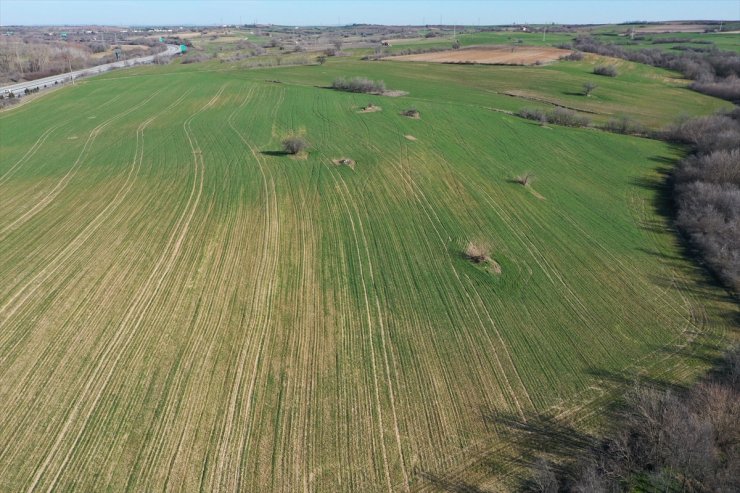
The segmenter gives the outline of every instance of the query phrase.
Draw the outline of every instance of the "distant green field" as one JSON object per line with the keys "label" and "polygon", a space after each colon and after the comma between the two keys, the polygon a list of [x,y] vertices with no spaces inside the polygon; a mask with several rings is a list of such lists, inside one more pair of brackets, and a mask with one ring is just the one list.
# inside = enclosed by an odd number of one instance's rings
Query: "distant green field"
{"label": "distant green field", "polygon": [[[325,65],[249,70],[221,63],[136,68],[90,79],[0,114],[0,466],[0,491],[42,490],[77,491],[383,491],[434,490],[445,484],[485,484],[498,490],[509,488],[517,448],[491,416],[545,413],[575,425],[594,421],[636,375],[678,383],[691,381],[707,367],[708,356],[722,346],[736,309],[683,254],[664,212],[661,192],[666,172],[682,151],[660,142],[585,129],[540,126],[507,113],[529,105],[566,105],[603,119],[625,113],[657,128],[680,114],[709,113],[725,103],[686,90],[672,73],[624,63],[615,80],[591,75],[594,59],[535,67],[452,66],[392,61],[363,62],[351,57],[330,59]],[[341,93],[325,88],[339,75],[365,75],[410,94],[395,98]],[[500,274],[462,258],[470,240],[489,244]],[[304,135],[311,145],[305,159],[282,155],[280,141],[291,132]],[[596,79],[599,87],[589,99],[579,94],[583,82]],[[531,188],[513,182],[524,171],[537,175]],[[421,112],[418,121],[398,114],[412,105]],[[356,161],[354,169],[334,164],[341,157]],[[383,111],[361,113],[370,102]]]}
{"label": "distant green field", "polygon": [[[631,50],[654,48],[662,50],[674,50],[683,48],[706,49],[714,47],[721,50],[740,52],[740,33],[641,33],[636,35],[636,40],[631,40],[627,34],[628,26],[606,26],[592,29],[585,28],[573,33],[552,32],[548,33],[503,31],[467,33],[459,34],[457,38],[463,46],[494,44],[522,44],[532,46],[570,44],[577,35],[591,35],[606,43],[613,43]],[[450,48],[453,42],[452,33],[445,32],[439,37],[405,40],[401,39],[393,41],[391,47],[386,51],[397,52],[406,49],[431,48]],[[695,42],[661,43],[660,39],[687,39]]]}
{"label": "distant green field", "polygon": [[[740,52],[740,33],[675,33],[641,34],[637,35],[635,40],[631,40],[629,36],[621,35],[613,32],[596,34],[595,37],[606,43],[612,43],[622,46],[627,49],[636,50],[650,48],[656,48],[662,50],[674,50],[687,49],[706,50],[714,47],[721,50]],[[665,42],[660,40],[679,40],[687,40],[680,42]]]}

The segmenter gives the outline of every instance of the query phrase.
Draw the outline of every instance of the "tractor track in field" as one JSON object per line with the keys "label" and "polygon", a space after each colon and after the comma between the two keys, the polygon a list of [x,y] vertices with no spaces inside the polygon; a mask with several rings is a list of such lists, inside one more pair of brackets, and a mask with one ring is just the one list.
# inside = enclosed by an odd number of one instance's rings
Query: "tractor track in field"
{"label": "tractor track in field", "polygon": [[[264,220],[263,227],[265,236],[260,259],[255,262],[257,266],[256,280],[252,289],[252,302],[249,316],[244,318],[246,323],[245,333],[251,342],[253,335],[258,338],[248,386],[243,396],[243,378],[252,344],[243,343],[238,350],[236,369],[231,385],[227,409],[216,447],[219,459],[215,466],[215,472],[212,477],[210,487],[214,491],[227,487],[239,489],[241,480],[240,473],[245,459],[242,455],[250,440],[254,419],[251,415],[253,398],[257,383],[260,365],[266,358],[269,327],[272,322],[272,305],[270,301],[274,295],[277,264],[279,258],[280,232],[279,216],[274,179],[266,167],[260,152],[235,125],[234,119],[253,99],[256,86],[252,85],[248,93],[226,120],[229,127],[249,151],[256,163],[262,180],[262,190],[264,197]],[[248,422],[247,430],[242,432],[242,436],[234,458],[229,458],[229,449],[234,447],[235,424]],[[245,404],[240,404],[240,396]]]}
{"label": "tractor track in field", "polygon": [[47,194],[36,204],[22,215],[1,230],[0,231],[0,241],[6,238],[8,233],[16,229],[21,225],[25,223],[49,205],[64,189],[77,172],[82,163],[88,150],[94,143],[100,133],[109,125],[113,122],[123,117],[144,106],[162,91],[162,89],[152,94],[149,98],[130,108],[117,114],[101,123],[91,131],[80,153],[75,161],[67,172]]}
{"label": "tractor track in field", "polygon": [[[61,252],[51,259],[40,272],[24,285],[0,308],[0,327],[40,288],[47,279],[58,271],[77,252],[117,209],[125,200],[133,188],[137,174],[141,168],[144,156],[143,151],[144,131],[156,118],[169,111],[183,101],[190,91],[186,91],[186,93],[168,107],[141,123],[136,131],[136,145],[131,165],[125,179],[112,199],[87,225],[82,231],[63,248]],[[12,309],[8,310],[9,306],[13,305],[24,292],[33,286]],[[5,356],[0,361],[2,365]],[[13,353],[11,349],[8,353]],[[4,342],[0,341],[0,345]]]}
{"label": "tractor track in field", "polygon": [[[0,177],[6,219],[0,226],[0,244],[11,250],[1,270],[7,282],[0,292],[0,374],[7,374],[0,391],[1,464],[8,469],[0,484],[19,490],[89,489],[235,491],[244,489],[281,490],[437,491],[441,489],[509,489],[522,470],[522,434],[541,417],[588,431],[630,378],[688,378],[697,374],[700,345],[726,329],[714,311],[724,300],[709,302],[659,224],[648,193],[625,181],[644,163],[630,162],[627,170],[612,165],[649,151],[660,157],[672,153],[657,143],[634,143],[600,161],[592,160],[613,142],[601,134],[552,129],[537,134],[538,127],[484,110],[510,112],[459,102],[417,98],[425,120],[411,123],[396,112],[406,103],[387,100],[384,114],[360,115],[347,106],[368,97],[311,89],[314,84],[267,84],[255,75],[223,69],[212,75],[141,76],[154,91],[168,81],[166,100],[127,116],[135,104],[153,94],[143,90],[98,116],[100,125],[83,111],[62,130],[68,108],[93,108],[107,93],[79,101],[47,98],[59,116],[12,138]],[[498,277],[460,258],[466,240],[490,241],[504,274]],[[506,180],[526,164],[547,180],[557,172],[562,183],[542,182],[546,203]],[[309,141],[307,156],[284,156],[275,146],[290,131]],[[624,193],[599,202],[598,195],[609,186]],[[93,83],[111,94],[125,83]],[[339,156],[358,159],[352,170],[335,160]]]}
{"label": "tractor track in field", "polygon": [[[448,265],[462,290],[466,295],[470,304],[477,316],[482,328],[486,325],[480,315],[477,306],[481,307],[499,342],[499,346],[495,345],[489,336],[487,331],[483,330],[493,351],[496,362],[511,398],[516,407],[520,416],[524,417],[524,410],[510,381],[498,355],[498,348],[502,349],[508,360],[509,364],[517,379],[520,387],[531,408],[534,408],[534,404],[512,359],[511,354],[500,333],[494,320],[479,293],[475,288],[468,276],[466,276],[471,292],[465,288],[460,275],[450,258],[448,258]],[[399,143],[406,151],[407,166],[405,170],[402,165],[395,166],[403,178],[427,217],[435,232],[443,249],[447,249],[448,245],[428,211],[431,210],[440,229],[445,229],[434,208],[421,187],[417,186],[408,170],[410,166],[408,159],[408,151],[410,144],[406,141],[399,138]],[[474,304],[469,292],[474,293],[478,299],[478,304]]]}
{"label": "tractor track in field", "polygon": [[[185,209],[180,217],[163,253],[146,281],[139,291],[109,344],[97,358],[98,363],[88,380],[58,433],[43,462],[38,466],[27,490],[29,492],[36,490],[40,482],[60,448],[68,432],[83,411],[82,406],[89,402],[87,412],[81,417],[82,423],[51,481],[48,490],[52,490],[70,458],[102,394],[127,346],[133,338],[146,313],[151,306],[151,300],[176,260],[202,194],[204,166],[202,156],[197,148],[189,127],[191,121],[198,115],[212,106],[220,96],[226,86],[222,86],[212,99],[184,122],[183,128],[193,151],[193,163],[194,173],[193,186]],[[96,390],[92,389],[95,383],[99,383]],[[137,105],[129,111],[141,106]],[[150,101],[146,100],[141,105]]]}
{"label": "tractor track in field", "polygon": [[[378,439],[380,443],[382,461],[387,491],[393,491],[388,460],[388,454],[383,436],[384,432],[383,416],[378,379],[378,374],[373,336],[373,324],[367,285],[367,281],[365,276],[359,238],[352,211],[348,204],[351,200],[346,197],[348,191],[341,175],[338,180],[331,167],[331,157],[323,155],[322,162],[331,177],[340,196],[349,220],[355,245],[355,250],[363,292],[366,318],[369,332],[368,336],[370,349],[371,371],[373,377],[375,405],[378,422]],[[367,239],[363,237],[366,247]],[[398,433],[397,424],[394,431]],[[400,436],[396,435],[397,440],[400,441]]]}
{"label": "tractor track in field", "polygon": [[[17,294],[0,309],[0,315],[5,314],[5,324],[19,308],[24,303],[43,285],[46,280],[64,266],[71,257],[93,234],[116,209],[123,203],[133,187],[136,177],[140,170],[144,159],[144,131],[154,120],[167,112],[182,102],[188,93],[187,91],[184,95],[166,108],[141,123],[136,132],[136,145],[133,157],[125,180],[114,197],[108,204],[67,246],[64,250],[55,257],[42,271],[19,290]],[[18,379],[17,388],[23,388],[34,372],[35,368],[31,367]],[[2,312],[35,282],[35,285],[9,313]],[[17,429],[27,417],[27,413],[21,416],[15,427],[0,419],[0,427],[9,426],[13,429]],[[5,351],[5,355],[0,360],[1,365],[9,355],[14,354],[15,348],[23,339],[19,339],[15,344]],[[4,452],[9,453],[11,448],[6,448]],[[5,454],[0,453],[0,461]],[[21,391],[16,395],[22,395]],[[4,324],[0,323],[0,328]]]}
{"label": "tractor track in field", "polygon": [[[479,323],[487,337],[493,352],[494,358],[510,397],[517,409],[518,414],[524,418],[524,409],[517,396],[498,355],[498,349],[503,349],[514,373],[519,381],[519,385],[531,407],[535,407],[521,379],[511,357],[510,352],[503,340],[493,320],[480,295],[469,280],[469,290],[464,284],[462,278],[449,257],[447,257],[447,263],[459,286],[466,297],[477,318]],[[443,250],[447,250],[448,246],[439,228],[444,228],[432,205],[422,189],[418,187],[409,172],[410,166],[407,156],[407,167],[400,164],[393,164],[411,192],[427,218],[440,242]],[[501,345],[497,346],[490,339],[485,329],[486,325],[478,307],[482,308]],[[408,142],[399,138],[400,145],[408,152]],[[468,331],[467,341],[471,348],[475,345],[471,335]],[[476,304],[470,294],[471,290],[478,297],[478,304]],[[369,144],[381,154],[381,150],[372,144]],[[435,223],[429,210],[431,210],[439,227]],[[365,126],[369,134],[369,129]]]}
{"label": "tractor track in field", "polygon": [[[71,120],[64,120],[60,123],[53,126],[42,133],[42,134],[22,158],[3,174],[0,178],[0,187],[11,178],[13,173],[17,171],[19,166],[29,160],[30,160],[43,145],[50,135],[60,127],[69,124]],[[98,111],[112,104],[123,96],[120,94],[111,98],[101,105],[96,108]],[[10,206],[14,203],[11,199],[7,204],[1,204],[4,206]],[[19,194],[18,199],[22,199],[25,198],[24,194]],[[27,155],[30,151],[31,155]],[[2,120],[0,117],[0,123]]]}
{"label": "tractor track in field", "polygon": [[33,156],[55,130],[67,122],[63,122],[49,128],[43,132],[25,154],[13,165],[0,176],[0,186],[9,179],[10,175],[18,169],[18,167],[33,157]]}
{"label": "tractor track in field", "polygon": [[[363,259],[360,248],[359,238],[361,237],[368,265],[368,271],[371,286],[377,286],[368,245],[368,241],[356,202],[351,199],[351,194],[345,180],[339,173],[335,174],[331,157],[322,154],[322,163],[332,178],[341,198],[349,219],[355,243],[360,276],[362,282],[365,307],[369,332],[369,340],[376,407],[379,423],[379,435],[388,489],[392,492],[392,483],[390,477],[390,470],[383,435],[384,430],[380,400],[379,385],[377,378],[376,358],[373,340],[373,325],[366,279],[362,265]],[[393,389],[389,359],[387,353],[388,345],[385,326],[379,298],[376,291],[374,304],[382,343],[384,371],[393,421],[393,429],[402,473],[404,480],[402,486],[405,491],[409,491],[409,478],[406,467],[396,409],[395,393]],[[356,217],[360,234],[358,237],[357,230],[349,204],[351,203]]]}
{"label": "tractor track in field", "polygon": [[[678,351],[685,349],[701,334],[710,321],[708,315],[701,305],[692,303],[684,295],[685,283],[670,265],[669,270],[675,275],[672,279],[674,291],[678,292],[688,312],[687,324],[677,337],[682,339],[677,344],[675,340],[664,347],[642,356],[623,369],[622,373],[627,376],[643,371],[648,367],[662,367],[661,374],[667,374],[675,371],[678,361],[667,367],[663,365],[677,355]],[[476,465],[486,461],[498,451],[503,451],[511,447],[507,444],[487,446],[476,443],[457,454],[459,457],[472,456],[445,472],[440,476],[431,475],[433,480],[420,485],[414,491],[423,492],[436,491],[439,481],[453,484],[457,481],[469,484],[471,470],[475,469]],[[581,401],[574,405],[562,410],[561,404],[555,404],[537,414],[545,416],[552,415],[553,419],[564,421],[571,425],[577,425],[589,419],[596,411],[594,407],[605,394],[609,382],[599,379],[590,387],[580,392],[570,400]],[[496,476],[499,481],[511,478],[516,472],[512,471]],[[645,201],[639,201],[642,208],[639,212],[640,216],[648,217],[644,211]],[[689,329],[697,329],[697,333],[686,334]],[[506,462],[513,463],[517,454]],[[699,310],[696,312],[691,308],[699,306]],[[595,390],[597,394],[586,397]],[[653,231],[649,231],[652,236],[658,235]],[[427,479],[423,472],[419,477]],[[455,460],[450,459],[449,463],[454,464]],[[649,365],[644,364],[649,360]],[[656,359],[657,354],[661,355]]]}
{"label": "tractor track in field", "polygon": [[[176,364],[170,369],[167,390],[162,400],[163,404],[158,413],[160,417],[148,430],[149,446],[146,452],[141,450],[136,462],[144,466],[136,478],[146,490],[154,487],[148,485],[158,471],[165,488],[183,488],[175,483],[178,474],[172,472],[192,453],[192,448],[186,447],[186,438],[191,437],[193,423],[199,422],[202,416],[195,417],[197,402],[189,398],[191,394],[210,387],[213,375],[199,370],[198,363],[203,364],[212,357],[219,339],[213,335],[219,324],[208,323],[213,306],[205,305],[193,314],[189,340],[183,344]],[[190,231],[195,213],[199,206],[204,187],[206,168],[198,135],[192,128],[192,123],[197,116],[214,106],[228,84],[224,84],[206,104],[184,121],[183,128],[193,161],[195,174],[193,187],[197,186],[198,190],[195,203],[183,211],[179,221],[187,217],[178,240],[174,246],[168,273],[180,259],[186,232]],[[208,284],[202,288],[206,293],[216,293],[228,287],[228,277],[210,276],[207,283],[219,279],[218,285]],[[152,325],[167,323],[160,318],[167,315],[160,310],[152,313]],[[223,273],[224,255],[212,258],[214,267]],[[210,209],[207,205],[201,222],[207,220]],[[180,298],[172,301],[173,305],[180,306]],[[167,446],[174,441],[175,446],[168,451]],[[161,284],[162,288],[157,287],[157,292],[164,290],[165,285]],[[168,435],[176,435],[167,443]],[[185,418],[177,420],[177,413]],[[217,315],[218,321],[225,314]],[[136,352],[145,350],[140,346]],[[187,407],[180,407],[187,402]]]}

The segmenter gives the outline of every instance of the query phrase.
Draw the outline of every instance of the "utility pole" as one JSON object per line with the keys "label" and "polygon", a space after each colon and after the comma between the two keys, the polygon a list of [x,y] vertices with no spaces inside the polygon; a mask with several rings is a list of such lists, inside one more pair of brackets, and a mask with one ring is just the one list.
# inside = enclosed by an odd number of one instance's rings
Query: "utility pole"
{"label": "utility pole", "polygon": [[546,40],[547,26],[544,26],[543,35],[543,44]]}

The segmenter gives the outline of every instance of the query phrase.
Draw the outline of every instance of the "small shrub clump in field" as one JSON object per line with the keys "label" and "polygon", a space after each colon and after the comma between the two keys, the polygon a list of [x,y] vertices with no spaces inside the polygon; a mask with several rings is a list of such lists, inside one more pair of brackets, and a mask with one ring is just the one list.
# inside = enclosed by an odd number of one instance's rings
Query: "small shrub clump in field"
{"label": "small shrub clump in field", "polygon": [[464,253],[465,258],[475,263],[481,263],[490,261],[490,252],[488,247],[480,242],[469,241],[466,247]]}
{"label": "small shrub clump in field", "polygon": [[200,63],[212,60],[216,57],[208,53],[201,52],[199,53],[192,52],[182,57],[181,63],[183,64]]}
{"label": "small shrub clump in field", "polygon": [[612,77],[616,77],[618,74],[616,67],[612,65],[602,65],[596,66],[593,70],[593,74]]}
{"label": "small shrub clump in field", "polygon": [[420,116],[420,112],[415,108],[408,108],[410,109],[406,109],[401,112],[402,115],[405,116],[418,119]]}
{"label": "small shrub clump in field", "polygon": [[287,154],[296,155],[304,151],[308,146],[308,144],[304,138],[300,136],[293,135],[285,138],[282,142],[283,149]]}
{"label": "small shrub clump in field", "polygon": [[336,90],[355,93],[378,94],[382,94],[387,91],[384,81],[376,81],[361,77],[355,77],[350,79],[342,78],[338,78],[334,80],[331,87]]}
{"label": "small shrub clump in field", "polygon": [[583,84],[583,92],[586,97],[590,96],[593,91],[598,87],[595,83],[589,81]]}
{"label": "small shrub clump in field", "polygon": [[564,55],[560,57],[560,60],[569,61],[580,61],[582,60],[584,56],[582,52],[578,51],[574,51],[568,55]]}
{"label": "small shrub clump in field", "polygon": [[574,111],[564,108],[558,107],[549,111],[535,108],[523,108],[517,112],[518,116],[528,119],[537,121],[542,124],[547,123],[551,123],[565,126],[578,127],[585,127],[591,124],[590,119],[581,115]]}
{"label": "small shrub clump in field", "polygon": [[535,174],[531,172],[527,172],[523,174],[516,177],[515,176],[515,181],[520,184],[524,186],[527,186],[531,184],[535,179]]}

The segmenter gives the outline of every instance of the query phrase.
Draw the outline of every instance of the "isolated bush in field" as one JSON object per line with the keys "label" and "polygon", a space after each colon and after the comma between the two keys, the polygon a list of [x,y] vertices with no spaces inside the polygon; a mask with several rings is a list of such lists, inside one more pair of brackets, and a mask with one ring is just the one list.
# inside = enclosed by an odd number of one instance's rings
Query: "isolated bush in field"
{"label": "isolated bush in field", "polygon": [[348,92],[374,94],[381,94],[386,91],[386,87],[384,81],[376,81],[361,77],[355,77],[350,79],[338,78],[334,80],[331,87],[334,89]]}
{"label": "isolated bush in field", "polygon": [[294,155],[298,154],[305,150],[308,146],[308,144],[304,138],[296,135],[292,135],[285,138],[282,142],[283,149],[286,153]]}
{"label": "isolated bush in field", "polygon": [[479,263],[486,262],[490,260],[490,250],[488,246],[480,242],[470,241],[466,246],[464,252],[464,256],[469,260],[475,263]]}
{"label": "isolated bush in field", "polygon": [[583,91],[584,95],[588,97],[598,86],[594,83],[589,81],[583,84]]}
{"label": "isolated bush in field", "polygon": [[321,65],[325,64],[327,60],[327,56],[323,55],[321,55],[317,57],[317,62]]}
{"label": "isolated bush in field", "polygon": [[584,56],[582,52],[578,51],[574,51],[568,55],[564,55],[560,57],[560,60],[569,61],[580,61],[582,60]]}
{"label": "isolated bush in field", "polygon": [[461,44],[459,40],[455,40],[452,45],[452,48],[456,50],[461,48]]}
{"label": "isolated bush in field", "polygon": [[401,112],[402,115],[405,116],[412,118],[419,118],[420,114],[420,112],[415,108],[408,108],[410,109],[406,109]]}
{"label": "isolated bush in field", "polygon": [[184,64],[199,63],[214,59],[216,57],[210,54],[200,52],[202,53],[193,53],[185,55],[182,59],[181,63]]}
{"label": "isolated bush in field", "polygon": [[596,66],[593,70],[593,74],[612,77],[616,77],[618,74],[616,67],[612,65],[602,65]]}
{"label": "isolated bush in field", "polygon": [[516,177],[515,176],[515,181],[520,184],[524,186],[528,186],[529,185],[534,181],[536,177],[534,173],[530,172],[527,172],[523,174]]}

